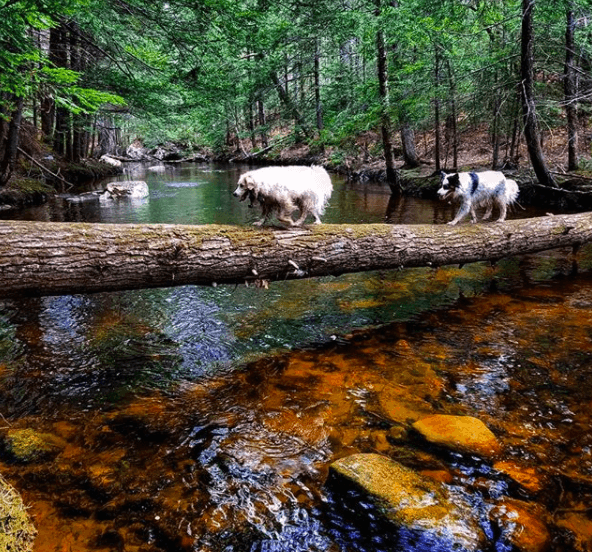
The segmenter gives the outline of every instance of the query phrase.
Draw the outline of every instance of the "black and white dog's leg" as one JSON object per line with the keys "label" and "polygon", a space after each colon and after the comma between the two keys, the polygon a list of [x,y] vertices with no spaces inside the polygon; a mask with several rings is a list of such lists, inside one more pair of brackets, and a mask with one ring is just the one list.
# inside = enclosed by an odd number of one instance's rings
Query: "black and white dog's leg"
{"label": "black and white dog's leg", "polygon": [[463,219],[470,211],[473,216],[472,208],[471,204],[464,200],[455,217],[452,221],[448,222],[448,225],[455,225]]}
{"label": "black and white dog's leg", "polygon": [[486,211],[483,216],[482,219],[483,220],[487,220],[491,218],[493,207],[493,203],[488,203],[487,206]]}
{"label": "black and white dog's leg", "polygon": [[499,217],[497,221],[498,222],[504,222],[506,218],[507,212],[507,205],[505,201],[499,201],[500,216]]}

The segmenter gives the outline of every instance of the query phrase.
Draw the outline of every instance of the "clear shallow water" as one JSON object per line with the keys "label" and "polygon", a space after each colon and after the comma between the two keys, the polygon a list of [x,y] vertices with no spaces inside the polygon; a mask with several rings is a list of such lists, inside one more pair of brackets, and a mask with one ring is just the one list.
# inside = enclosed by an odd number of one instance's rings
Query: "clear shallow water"
{"label": "clear shallow water", "polygon": [[[590,251],[585,247],[576,259],[564,251],[467,266],[408,270],[273,283],[268,290],[241,286],[197,287],[3,301],[0,310],[0,410],[11,430],[31,428],[57,439],[57,450],[37,462],[14,463],[5,450],[1,469],[24,495],[40,532],[35,550],[245,551],[258,550],[396,551],[423,550],[428,544],[409,541],[409,535],[391,535],[369,518],[364,524],[358,500],[346,505],[340,492],[325,486],[329,462],[353,452],[379,452],[441,479],[470,500],[496,550],[508,548],[508,528],[491,512],[502,504],[514,504],[544,522],[557,550],[582,550],[590,524],[588,508],[592,473],[588,379],[592,352],[592,288]],[[191,165],[147,174],[139,167],[125,177],[149,181],[149,199],[108,203],[62,197],[45,206],[18,213],[19,217],[40,220],[249,224],[257,214],[231,196],[241,167]],[[505,460],[522,469],[534,469],[543,489],[527,492],[492,466],[426,449],[408,433],[409,422],[431,413],[475,414],[493,428],[506,447]],[[382,186],[359,187],[334,177],[335,190],[325,222],[443,223],[452,218],[451,207],[411,198],[395,203]]]}

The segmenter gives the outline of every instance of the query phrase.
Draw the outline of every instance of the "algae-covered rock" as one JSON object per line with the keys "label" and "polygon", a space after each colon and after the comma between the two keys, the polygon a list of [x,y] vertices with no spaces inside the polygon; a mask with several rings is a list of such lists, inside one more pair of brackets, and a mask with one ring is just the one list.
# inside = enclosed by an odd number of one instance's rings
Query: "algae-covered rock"
{"label": "algae-covered rock", "polygon": [[21,498],[17,491],[0,476],[0,550],[14,552],[28,552],[32,550],[36,531],[27,513]]}
{"label": "algae-covered rock", "polygon": [[501,453],[502,448],[496,437],[481,420],[470,416],[434,415],[413,422],[413,428],[423,436],[428,442],[462,453],[474,454],[485,457],[494,457]]}
{"label": "algae-covered rock", "polygon": [[36,461],[57,455],[64,448],[64,443],[57,436],[47,433],[36,432],[34,429],[11,429],[5,435],[4,442],[6,450],[16,461],[25,463]]}
{"label": "algae-covered rock", "polygon": [[416,535],[424,542],[437,544],[442,549],[473,551],[478,550],[485,541],[484,535],[469,505],[456,495],[453,499],[444,486],[434,480],[420,475],[408,468],[384,456],[376,454],[355,454],[332,463],[331,468],[332,478],[339,478],[359,491],[375,506],[385,520],[393,524],[398,531],[406,531]]}

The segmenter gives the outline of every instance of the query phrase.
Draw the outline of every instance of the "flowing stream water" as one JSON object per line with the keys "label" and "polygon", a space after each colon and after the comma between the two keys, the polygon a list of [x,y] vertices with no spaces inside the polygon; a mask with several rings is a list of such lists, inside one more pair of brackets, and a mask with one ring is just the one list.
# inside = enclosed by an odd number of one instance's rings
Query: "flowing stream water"
{"label": "flowing stream water", "polygon": [[[0,471],[21,493],[38,531],[34,551],[225,552],[287,551],[294,552],[409,552],[427,547],[388,530],[361,500],[352,504],[327,483],[328,467],[335,460],[356,452],[378,452],[446,485],[470,502],[489,540],[485,550],[592,551],[592,351],[592,249],[584,246],[578,253],[562,250],[464,266],[388,271],[274,283],[267,289],[242,286],[186,287],[28,299],[0,299],[0,409],[3,440]],[[258,214],[231,196],[243,166],[180,165],[155,173],[140,165],[130,167],[120,179],[146,179],[151,195],[141,200],[98,201],[60,195],[44,206],[1,216],[31,220],[248,225]],[[427,200],[391,198],[384,186],[353,184],[333,176],[335,190],[323,221],[349,224],[378,222],[443,224],[453,217],[452,207]],[[410,431],[411,422],[433,413],[473,415],[485,422],[503,444],[504,454],[495,463],[429,448]],[[45,444],[25,458],[16,459],[10,447],[13,434]],[[517,209],[509,218],[535,216],[541,212]]]}

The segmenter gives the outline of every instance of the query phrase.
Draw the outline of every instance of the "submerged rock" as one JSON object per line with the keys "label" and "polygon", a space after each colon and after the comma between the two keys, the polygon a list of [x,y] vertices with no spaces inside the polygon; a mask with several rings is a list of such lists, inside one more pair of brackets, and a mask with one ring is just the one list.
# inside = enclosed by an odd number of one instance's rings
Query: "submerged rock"
{"label": "submerged rock", "polygon": [[342,480],[367,497],[386,521],[394,525],[397,531],[411,533],[414,539],[439,550],[476,551],[484,544],[485,537],[469,505],[457,496],[451,497],[445,487],[432,479],[422,476],[402,465],[384,456],[376,454],[356,454],[337,461],[331,465],[331,477]]}
{"label": "submerged rock", "polygon": [[433,415],[419,420],[413,424],[413,428],[418,432],[429,442],[462,453],[474,454],[485,457],[491,457],[499,455],[502,451],[502,447],[493,433],[479,419],[469,416]]}
{"label": "submerged rock", "polygon": [[7,452],[18,462],[28,463],[56,456],[65,446],[62,440],[52,434],[37,432],[34,429],[9,429],[4,438],[4,445]]}

